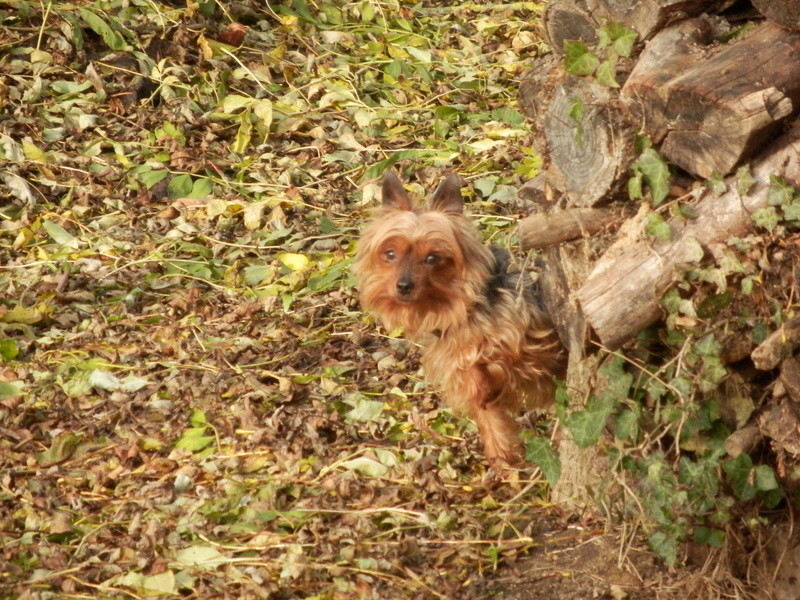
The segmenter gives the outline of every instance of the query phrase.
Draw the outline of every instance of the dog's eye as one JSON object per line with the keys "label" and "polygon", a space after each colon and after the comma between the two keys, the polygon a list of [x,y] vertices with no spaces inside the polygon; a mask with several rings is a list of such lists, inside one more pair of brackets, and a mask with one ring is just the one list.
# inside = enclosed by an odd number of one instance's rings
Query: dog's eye
{"label": "dog's eye", "polygon": [[384,252],[384,257],[387,262],[391,262],[395,260],[396,256],[396,252],[394,250],[390,249]]}
{"label": "dog's eye", "polygon": [[425,257],[424,262],[429,265],[435,265],[439,263],[440,259],[438,254],[434,253],[430,253]]}

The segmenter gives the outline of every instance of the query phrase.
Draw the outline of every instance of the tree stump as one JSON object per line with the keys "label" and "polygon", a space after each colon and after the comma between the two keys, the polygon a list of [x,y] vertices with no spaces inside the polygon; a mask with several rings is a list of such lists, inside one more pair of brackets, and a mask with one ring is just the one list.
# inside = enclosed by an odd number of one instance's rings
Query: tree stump
{"label": "tree stump", "polygon": [[581,207],[591,207],[607,199],[622,186],[629,167],[634,159],[633,148],[635,132],[627,112],[612,89],[590,79],[567,76],[563,82],[555,87],[552,99],[544,116],[543,126],[550,160],[550,174],[555,187],[567,196],[569,205]]}

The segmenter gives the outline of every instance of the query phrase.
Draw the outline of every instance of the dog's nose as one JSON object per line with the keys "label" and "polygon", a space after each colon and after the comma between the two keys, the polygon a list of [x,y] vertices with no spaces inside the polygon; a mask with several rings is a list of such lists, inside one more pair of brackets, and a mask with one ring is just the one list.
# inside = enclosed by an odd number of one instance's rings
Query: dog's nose
{"label": "dog's nose", "polygon": [[397,281],[396,286],[398,292],[402,295],[408,295],[413,291],[414,287],[414,283],[410,279],[406,278],[402,278]]}

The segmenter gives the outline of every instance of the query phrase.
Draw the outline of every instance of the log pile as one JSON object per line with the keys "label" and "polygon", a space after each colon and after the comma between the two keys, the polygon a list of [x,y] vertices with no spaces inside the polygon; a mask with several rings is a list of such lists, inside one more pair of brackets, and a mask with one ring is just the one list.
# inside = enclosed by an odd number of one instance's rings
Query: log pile
{"label": "log pile", "polygon": [[[544,249],[550,268],[543,286],[556,308],[556,327],[578,364],[584,356],[587,338],[596,346],[615,351],[664,316],[660,301],[685,264],[713,254],[714,246],[748,234],[754,226],[751,214],[769,205],[771,178],[778,176],[800,190],[800,0],[752,0],[752,6],[730,0],[550,0],[544,14],[545,30],[552,52],[537,59],[520,83],[520,106],[533,123],[537,146],[547,165],[544,175],[526,186],[520,196],[532,200],[538,212],[520,223],[519,234],[522,248]],[[737,432],[730,442],[732,455],[765,436],[788,453],[800,453],[800,362],[793,356],[800,343],[800,322],[789,321],[755,349],[747,348],[735,359],[748,358],[756,370],[775,371],[777,388],[773,400]],[[626,189],[641,148],[634,143],[638,134],[648,137],[680,182],[670,194],[691,204],[694,215],[668,218],[669,238],[657,239],[643,232],[648,209],[629,199]],[[631,56],[611,56],[612,80],[566,72],[571,48],[578,39],[604,59],[602,29],[611,21],[639,35]],[[724,183],[724,193],[698,184],[709,179]],[[750,181],[747,186],[740,185],[743,170]],[[582,383],[566,381],[580,392]]]}

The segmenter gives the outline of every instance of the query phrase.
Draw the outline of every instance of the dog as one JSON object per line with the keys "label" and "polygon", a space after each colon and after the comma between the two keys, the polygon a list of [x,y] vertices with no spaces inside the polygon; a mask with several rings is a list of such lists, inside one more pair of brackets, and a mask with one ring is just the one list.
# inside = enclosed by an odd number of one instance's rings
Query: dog
{"label": "dog", "polygon": [[457,413],[466,413],[477,425],[488,464],[501,468],[515,464],[523,457],[515,415],[524,408],[544,408],[553,404],[556,378],[564,378],[566,354],[542,305],[539,290],[527,274],[508,272],[509,253],[485,246],[472,222],[464,215],[460,177],[451,173],[439,186],[424,208],[415,207],[398,177],[388,170],[382,181],[382,205],[364,231],[358,245],[354,268],[362,306],[379,318],[388,329],[400,328],[423,348],[421,360],[426,380],[442,387],[445,402]]}

